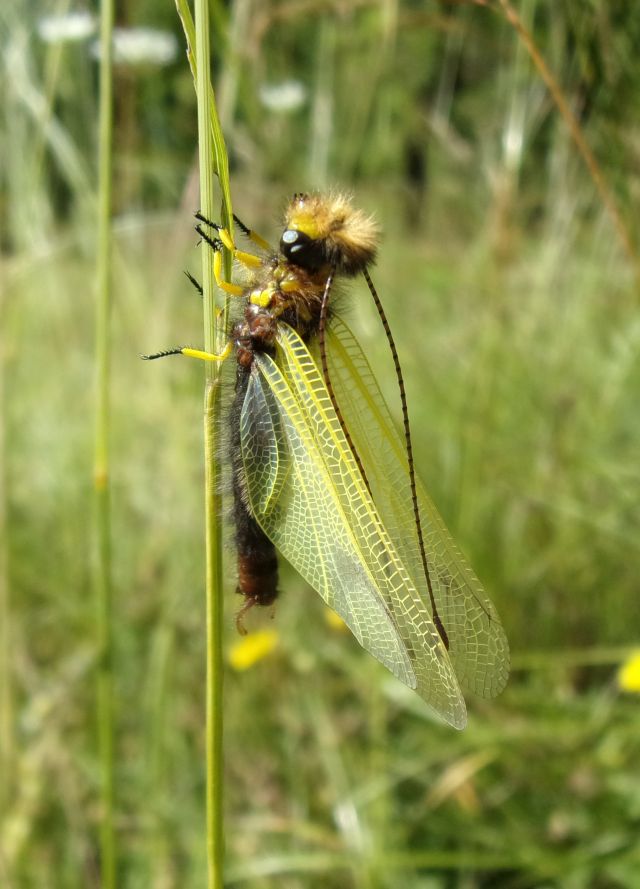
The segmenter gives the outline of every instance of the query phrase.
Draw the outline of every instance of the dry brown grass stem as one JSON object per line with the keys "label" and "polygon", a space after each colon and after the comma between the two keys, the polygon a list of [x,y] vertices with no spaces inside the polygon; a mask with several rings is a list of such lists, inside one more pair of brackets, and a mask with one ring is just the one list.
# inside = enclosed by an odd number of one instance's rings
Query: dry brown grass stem
{"label": "dry brown grass stem", "polygon": [[485,0],[470,0],[477,5],[486,6],[502,13],[518,34],[535,66],[546,85],[563,119],[576,146],[586,165],[603,205],[611,218],[626,254],[632,266],[636,283],[640,288],[640,258],[633,242],[630,232],[599,164],[585,137],[584,133],[559,84],[540,52],[531,34],[509,0],[497,0],[498,6],[489,3]]}

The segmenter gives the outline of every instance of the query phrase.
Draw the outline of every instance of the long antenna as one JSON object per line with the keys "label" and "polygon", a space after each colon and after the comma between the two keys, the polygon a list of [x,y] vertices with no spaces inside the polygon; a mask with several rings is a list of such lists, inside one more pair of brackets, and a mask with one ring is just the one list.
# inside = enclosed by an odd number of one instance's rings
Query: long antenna
{"label": "long antenna", "polygon": [[330,377],[327,358],[325,337],[328,309],[328,301],[337,266],[333,265],[327,279],[321,304],[318,333],[318,339],[323,377],[334,409],[343,431],[349,447],[352,453],[369,492],[371,495],[371,489],[360,458],[356,450],[352,439],[345,422],[334,392]]}
{"label": "long antenna", "polygon": [[421,559],[432,608],[433,622],[448,651],[449,647],[448,636],[437,610],[427,560],[417,495],[415,469],[409,419],[404,382],[396,346],[382,304],[366,267],[363,273],[382,323],[391,351],[400,393],[411,493],[414,517]]}

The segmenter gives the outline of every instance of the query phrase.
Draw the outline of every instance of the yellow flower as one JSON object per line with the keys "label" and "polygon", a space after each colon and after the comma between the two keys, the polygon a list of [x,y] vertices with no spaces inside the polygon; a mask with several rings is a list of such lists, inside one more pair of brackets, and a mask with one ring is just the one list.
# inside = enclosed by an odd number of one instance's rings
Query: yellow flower
{"label": "yellow flower", "polygon": [[324,614],[325,620],[329,627],[337,631],[344,631],[348,628],[342,619],[336,612],[329,608],[324,608]]}
{"label": "yellow flower", "polygon": [[277,631],[270,629],[268,630],[261,630],[241,638],[232,645],[228,654],[228,660],[231,667],[237,671],[243,671],[249,669],[256,663],[270,654],[277,646],[279,641]]}
{"label": "yellow flower", "polygon": [[640,650],[635,650],[622,665],[618,673],[618,683],[621,690],[634,693],[640,693]]}

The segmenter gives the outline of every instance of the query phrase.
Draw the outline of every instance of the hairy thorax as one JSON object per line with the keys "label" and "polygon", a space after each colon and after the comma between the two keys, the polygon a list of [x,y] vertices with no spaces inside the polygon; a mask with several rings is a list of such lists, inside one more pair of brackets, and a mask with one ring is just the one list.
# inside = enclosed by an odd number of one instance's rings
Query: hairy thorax
{"label": "hairy thorax", "polygon": [[237,360],[240,365],[247,367],[252,363],[254,351],[268,351],[273,348],[278,322],[283,321],[295,329],[304,340],[317,331],[322,301],[329,269],[325,268],[310,272],[275,255],[265,260],[261,268],[253,273],[244,294],[247,300],[243,319],[234,325],[232,336],[237,348]]}

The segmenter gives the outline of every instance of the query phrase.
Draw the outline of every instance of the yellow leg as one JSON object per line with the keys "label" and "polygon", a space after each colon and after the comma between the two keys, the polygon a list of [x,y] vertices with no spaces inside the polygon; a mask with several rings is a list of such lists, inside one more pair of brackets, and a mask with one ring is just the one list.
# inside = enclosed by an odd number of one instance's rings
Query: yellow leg
{"label": "yellow leg", "polygon": [[262,267],[263,263],[259,256],[235,249],[233,252],[234,258],[249,268],[257,268]]}
{"label": "yellow leg", "polygon": [[196,358],[205,361],[218,361],[222,362],[228,358],[232,351],[233,346],[230,340],[223,351],[219,354],[211,353],[201,350],[185,347],[180,350],[181,354],[187,357]]}
{"label": "yellow leg", "polygon": [[206,361],[223,361],[227,359],[233,350],[233,342],[229,341],[223,351],[219,354],[212,353],[188,347],[180,347],[163,351],[148,355],[140,355],[145,360],[153,360],[174,355],[182,355]]}
{"label": "yellow leg", "polygon": [[225,247],[231,251],[235,259],[247,266],[251,268],[259,268],[263,263],[261,258],[253,254],[242,251],[236,248],[232,238],[227,230],[223,228],[218,228],[218,235]]}
{"label": "yellow leg", "polygon": [[244,287],[225,281],[222,276],[222,254],[217,250],[214,255],[214,266],[213,264],[214,275],[217,286],[225,292],[233,296],[242,296],[244,292]]}
{"label": "yellow leg", "polygon": [[[242,296],[245,290],[243,287],[224,280],[222,268],[222,257],[221,253],[222,245],[233,251],[234,255],[241,252],[236,250],[228,233],[225,229],[220,229],[212,223],[210,223],[202,217],[198,216],[217,230],[222,236],[218,239],[213,239],[204,231],[200,225],[196,226],[196,231],[211,248],[214,252],[214,262],[213,269],[217,286],[225,292],[233,296]],[[249,254],[241,254],[242,257],[249,257],[256,262],[253,264],[258,267],[261,263],[258,257],[253,257]]]}
{"label": "yellow leg", "polygon": [[[231,251],[236,259],[249,267],[256,268],[262,264],[262,260],[253,254],[247,253],[237,249],[229,231],[208,219],[201,214],[197,212],[196,217],[216,230],[225,247]],[[234,220],[244,235],[252,241],[261,249],[270,253],[272,249],[269,243],[257,233],[250,229],[240,221],[238,217],[234,215]]]}
{"label": "yellow leg", "polygon": [[234,220],[237,225],[245,236],[255,243],[259,248],[265,251],[271,252],[272,249],[269,243],[257,233],[247,227],[238,217],[234,215]]}

